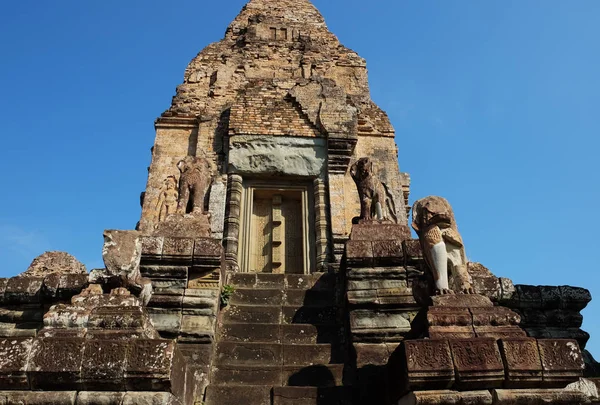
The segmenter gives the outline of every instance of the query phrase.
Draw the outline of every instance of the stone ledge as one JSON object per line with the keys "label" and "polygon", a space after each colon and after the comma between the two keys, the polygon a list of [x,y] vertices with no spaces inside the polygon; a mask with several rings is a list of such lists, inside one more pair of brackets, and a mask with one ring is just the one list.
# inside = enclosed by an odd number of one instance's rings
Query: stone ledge
{"label": "stone ledge", "polygon": [[120,405],[125,404],[148,405],[154,404],[169,405],[181,405],[180,401],[170,393],[164,392],[98,392],[82,391],[83,392],[72,391],[38,392],[26,391],[0,391],[0,404],[54,405]]}
{"label": "stone ledge", "polygon": [[543,405],[547,404],[560,405],[579,405],[589,403],[584,394],[576,391],[552,389],[512,390],[498,389],[490,391],[470,391],[462,392],[445,390],[439,391],[421,391],[411,392],[398,401],[398,405],[454,405],[458,404],[481,405]]}
{"label": "stone ledge", "polygon": [[538,340],[530,338],[511,338],[500,340],[480,338],[470,339],[440,339],[406,340],[392,357],[401,361],[393,363],[392,374],[405,375],[407,383],[407,390],[434,388],[455,388],[463,390],[472,390],[502,388],[564,388],[570,383],[578,381],[583,375],[583,358],[576,342],[572,340]]}
{"label": "stone ledge", "polygon": [[57,300],[68,300],[79,293],[89,285],[88,274],[68,274],[52,273],[44,277],[20,275],[15,277],[0,279],[0,305],[40,305],[44,303],[50,303]]}
{"label": "stone ledge", "polygon": [[220,265],[222,250],[221,241],[210,238],[182,238],[158,236],[142,236],[142,264],[158,262],[173,263],[183,263],[187,265],[196,264],[211,264]]}

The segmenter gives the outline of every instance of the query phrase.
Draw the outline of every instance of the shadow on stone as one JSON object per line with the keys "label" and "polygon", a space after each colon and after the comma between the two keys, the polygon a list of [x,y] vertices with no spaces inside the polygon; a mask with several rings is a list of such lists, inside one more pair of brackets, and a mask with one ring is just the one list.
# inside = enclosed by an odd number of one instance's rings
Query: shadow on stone
{"label": "shadow on stone", "polygon": [[332,372],[324,365],[312,365],[304,368],[289,377],[288,382],[288,386],[298,386],[321,387],[332,387],[336,385],[336,382]]}
{"label": "shadow on stone", "polygon": [[301,401],[317,405],[342,405],[342,387],[337,386],[335,377],[329,368],[324,365],[309,366],[290,376],[287,386],[299,388],[287,394],[293,396],[293,401]]}

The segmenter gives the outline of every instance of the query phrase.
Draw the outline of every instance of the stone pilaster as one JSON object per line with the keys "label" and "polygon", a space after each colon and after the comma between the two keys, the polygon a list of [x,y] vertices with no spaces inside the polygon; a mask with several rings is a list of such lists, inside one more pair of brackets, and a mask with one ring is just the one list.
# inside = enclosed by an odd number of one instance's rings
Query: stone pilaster
{"label": "stone pilaster", "polygon": [[227,187],[227,205],[225,217],[225,234],[224,238],[225,246],[225,259],[228,270],[239,271],[238,256],[238,252],[240,228],[240,221],[241,203],[243,188],[243,180],[241,176],[236,174],[230,174]]}

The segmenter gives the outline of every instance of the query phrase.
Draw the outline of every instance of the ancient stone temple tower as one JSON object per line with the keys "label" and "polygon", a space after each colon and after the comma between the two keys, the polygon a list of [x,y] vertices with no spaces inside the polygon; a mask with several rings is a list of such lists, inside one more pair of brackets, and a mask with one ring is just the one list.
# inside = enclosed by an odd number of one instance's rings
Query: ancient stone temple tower
{"label": "ancient stone temple tower", "polygon": [[365,60],[337,40],[309,0],[251,0],[227,29],[224,39],[203,49],[188,66],[170,108],[156,120],[156,136],[146,189],[142,196],[142,214],[136,230],[104,232],[104,268],[88,271],[68,253],[48,252],[35,259],[28,270],[16,277],[0,280],[0,404],[113,405],[135,404],[212,405],[254,405],[579,404],[598,402],[598,365],[584,349],[589,335],[581,329],[581,311],[592,298],[585,288],[523,286],[495,276],[481,264],[468,261],[451,205],[442,197],[428,197],[414,203],[410,224],[420,238],[412,239],[409,223],[409,176],[400,172],[394,130],[386,114],[370,99]]}

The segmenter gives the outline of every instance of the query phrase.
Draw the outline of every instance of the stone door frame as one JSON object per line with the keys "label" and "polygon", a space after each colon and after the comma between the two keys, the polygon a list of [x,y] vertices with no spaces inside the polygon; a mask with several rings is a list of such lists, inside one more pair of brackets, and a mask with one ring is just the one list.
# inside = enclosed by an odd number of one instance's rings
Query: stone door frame
{"label": "stone door frame", "polygon": [[327,191],[325,181],[320,178],[287,180],[283,179],[275,181],[268,179],[244,179],[241,174],[231,172],[228,176],[227,193],[227,201],[224,238],[225,252],[225,270],[235,272],[246,271],[240,264],[241,254],[244,250],[240,248],[240,243],[248,239],[244,224],[242,220],[242,213],[248,207],[247,200],[247,189],[248,185],[255,187],[275,188],[280,187],[301,187],[306,191],[309,223],[306,228],[308,232],[308,249],[310,261],[310,265],[305,267],[305,272],[309,273],[328,270],[330,251],[330,223],[327,208]]}
{"label": "stone door frame", "polygon": [[293,191],[300,192],[302,204],[303,244],[303,271],[305,275],[314,272],[315,266],[315,230],[314,211],[310,208],[314,208],[314,199],[310,192],[310,183],[306,182],[290,181],[280,181],[274,182],[262,180],[247,180],[243,182],[243,189],[241,199],[240,220],[240,231],[238,255],[238,260],[240,272],[250,272],[250,250],[252,245],[251,240],[252,213],[255,191],[259,190],[270,191]]}

